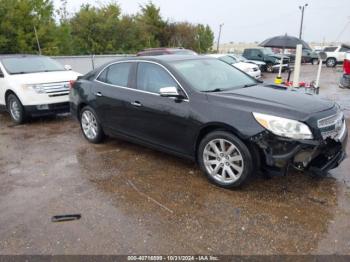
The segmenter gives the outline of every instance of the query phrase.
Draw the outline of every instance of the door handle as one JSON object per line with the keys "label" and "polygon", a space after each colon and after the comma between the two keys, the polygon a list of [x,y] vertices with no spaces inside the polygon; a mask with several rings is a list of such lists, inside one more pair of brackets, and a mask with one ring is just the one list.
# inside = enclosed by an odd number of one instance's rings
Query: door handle
{"label": "door handle", "polygon": [[134,101],[136,102],[131,102],[131,105],[138,107],[141,107],[143,105],[138,101]]}
{"label": "door handle", "polygon": [[103,96],[101,92],[96,92],[95,95],[99,97],[102,97]]}

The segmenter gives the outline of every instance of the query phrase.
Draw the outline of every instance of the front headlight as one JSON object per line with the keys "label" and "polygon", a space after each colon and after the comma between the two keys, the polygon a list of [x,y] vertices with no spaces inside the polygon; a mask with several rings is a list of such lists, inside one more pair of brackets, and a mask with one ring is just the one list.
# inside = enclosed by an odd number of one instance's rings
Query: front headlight
{"label": "front headlight", "polygon": [[276,64],[280,64],[281,62],[281,60],[277,59],[275,61]]}
{"label": "front headlight", "polygon": [[24,85],[25,88],[28,88],[34,90],[36,93],[41,94],[45,93],[45,90],[42,85],[38,84],[27,84],[29,85]]}
{"label": "front headlight", "polygon": [[293,120],[275,116],[264,114],[254,112],[253,115],[259,124],[276,135],[296,139],[313,139],[312,133],[309,127],[305,124],[298,121]]}

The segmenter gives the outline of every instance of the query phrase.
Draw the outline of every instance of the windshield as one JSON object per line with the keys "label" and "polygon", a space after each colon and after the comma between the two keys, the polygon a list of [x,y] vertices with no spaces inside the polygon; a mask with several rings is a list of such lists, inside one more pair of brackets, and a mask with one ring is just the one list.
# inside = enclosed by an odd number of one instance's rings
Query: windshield
{"label": "windshield", "polygon": [[237,58],[242,62],[247,62],[248,60],[242,56],[241,55],[237,55]]}
{"label": "windshield", "polygon": [[175,61],[171,63],[183,77],[197,90],[202,92],[221,91],[230,90],[256,85],[257,83],[254,79],[240,71],[234,67],[226,63],[216,59],[199,59],[197,60]]}
{"label": "windshield", "polygon": [[40,57],[34,56],[32,57],[29,56],[25,57],[15,57],[5,58],[1,60],[6,70],[10,74],[20,74],[35,73],[42,72],[61,71],[65,70],[63,66],[49,57]]}
{"label": "windshield", "polygon": [[234,64],[238,62],[236,59],[231,56],[221,56],[223,57],[219,57],[219,59],[229,64]]}
{"label": "windshield", "polygon": [[261,49],[264,54],[267,55],[275,55],[275,54],[272,50],[271,48],[263,48],[265,49]]}

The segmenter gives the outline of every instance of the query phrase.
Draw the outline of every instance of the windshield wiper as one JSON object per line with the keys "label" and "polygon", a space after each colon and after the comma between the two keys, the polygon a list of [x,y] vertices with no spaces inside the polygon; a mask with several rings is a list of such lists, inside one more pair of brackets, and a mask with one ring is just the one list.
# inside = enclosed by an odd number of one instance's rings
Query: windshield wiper
{"label": "windshield wiper", "polygon": [[256,83],[252,84],[246,84],[241,87],[244,88],[255,86],[258,84]]}
{"label": "windshield wiper", "polygon": [[223,91],[223,90],[219,88],[215,88],[217,89],[203,91],[203,92],[208,93],[215,92],[219,92]]}

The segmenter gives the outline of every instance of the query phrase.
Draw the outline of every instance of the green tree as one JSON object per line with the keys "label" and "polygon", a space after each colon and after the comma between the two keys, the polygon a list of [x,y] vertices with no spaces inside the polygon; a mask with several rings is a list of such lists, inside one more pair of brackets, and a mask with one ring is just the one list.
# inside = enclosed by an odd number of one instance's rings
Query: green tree
{"label": "green tree", "polygon": [[34,30],[34,26],[37,28],[38,36],[44,55],[46,53],[57,52],[57,46],[55,43],[55,33],[56,25],[53,16],[54,9],[51,1],[47,0],[0,0],[0,53],[37,53],[38,51]]}
{"label": "green tree", "polygon": [[137,16],[137,22],[138,22],[137,26],[144,32],[147,39],[147,47],[157,47],[165,45],[167,41],[164,36],[164,32],[167,24],[167,22],[163,20],[160,13],[160,9],[151,2],[150,2],[145,5],[140,5],[140,12]]}
{"label": "green tree", "polygon": [[110,53],[118,49],[116,41],[117,30],[117,26],[119,22],[120,8],[117,4],[114,3],[100,8],[93,7],[87,4],[80,7],[79,12],[75,14],[71,20],[71,24],[73,41],[75,47],[74,52],[77,54],[97,54]]}

